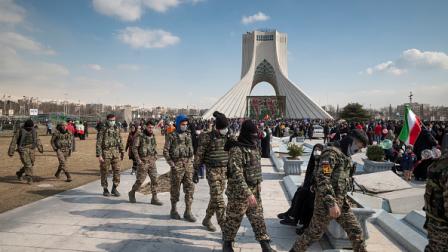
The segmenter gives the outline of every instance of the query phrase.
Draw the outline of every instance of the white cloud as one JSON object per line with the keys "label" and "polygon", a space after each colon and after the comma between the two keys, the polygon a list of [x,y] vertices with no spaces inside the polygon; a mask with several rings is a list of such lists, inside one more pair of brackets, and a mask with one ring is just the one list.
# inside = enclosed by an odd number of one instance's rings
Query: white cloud
{"label": "white cloud", "polygon": [[448,55],[442,52],[425,51],[421,51],[417,49],[409,49],[402,53],[401,59],[406,64],[417,67],[438,68],[444,69],[448,70]]}
{"label": "white cloud", "polygon": [[146,9],[150,9],[154,11],[163,13],[184,3],[195,5],[206,0],[92,0],[93,6],[96,11],[104,15],[116,17],[124,21],[135,21],[140,19],[144,14]]}
{"label": "white cloud", "polygon": [[137,71],[141,70],[142,67],[140,65],[130,64],[121,64],[116,67],[121,70],[132,71]]}
{"label": "white cloud", "polygon": [[143,13],[142,3],[141,5],[141,0],[93,0],[93,6],[96,11],[102,14],[109,16],[114,16],[119,18],[124,21],[134,21],[139,20]]}
{"label": "white cloud", "polygon": [[407,72],[407,70],[405,69],[401,69],[395,66],[394,62],[390,61],[386,61],[388,62],[381,63],[373,67],[370,67],[365,70],[365,73],[369,75],[371,75],[375,73],[382,72],[388,73],[393,75],[398,76],[403,74]]}
{"label": "white cloud", "polygon": [[15,1],[13,0],[0,0],[0,23],[4,23],[13,24],[21,23],[24,20],[25,16],[25,10],[21,7],[13,2]]}
{"label": "white cloud", "polygon": [[175,7],[177,7],[182,2],[179,0],[143,0],[143,4],[148,7],[158,12],[165,12],[169,9]]}
{"label": "white cloud", "polygon": [[54,51],[27,37],[23,35],[13,32],[4,32],[0,33],[0,45],[16,49],[17,50],[23,50],[38,54],[42,54],[53,55],[56,53]]}
{"label": "white cloud", "polygon": [[259,12],[251,16],[243,16],[241,22],[246,25],[246,24],[250,24],[252,23],[266,21],[270,19],[271,18],[262,12]]}
{"label": "white cloud", "polygon": [[366,69],[362,73],[370,75],[381,72],[390,74],[398,76],[403,74],[407,72],[410,68],[419,69],[426,69],[431,68],[448,70],[448,56],[445,52],[422,51],[415,49],[409,49],[402,52],[401,56],[395,61],[388,61]]}
{"label": "white cloud", "polygon": [[96,64],[88,64],[87,67],[92,70],[96,71],[100,71],[104,68],[100,65]]}
{"label": "white cloud", "polygon": [[118,34],[118,38],[124,43],[129,45],[133,48],[162,48],[180,43],[180,38],[174,35],[169,32],[159,29],[144,29],[137,27],[127,27],[126,29],[120,30]]}

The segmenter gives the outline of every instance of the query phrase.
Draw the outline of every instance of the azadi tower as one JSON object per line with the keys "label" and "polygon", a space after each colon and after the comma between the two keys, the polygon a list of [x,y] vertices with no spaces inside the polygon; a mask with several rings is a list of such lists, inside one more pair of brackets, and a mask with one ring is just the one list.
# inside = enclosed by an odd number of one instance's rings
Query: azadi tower
{"label": "azadi tower", "polygon": [[243,118],[247,116],[247,98],[250,94],[253,88],[260,82],[269,82],[273,87],[277,96],[283,96],[286,98],[285,111],[285,118],[333,119],[333,118],[288,78],[287,49],[287,34],[274,31],[258,31],[248,32],[243,35],[242,65],[241,80],[229,91],[214,104],[202,117],[206,119],[211,118],[214,111],[220,111],[230,118]]}

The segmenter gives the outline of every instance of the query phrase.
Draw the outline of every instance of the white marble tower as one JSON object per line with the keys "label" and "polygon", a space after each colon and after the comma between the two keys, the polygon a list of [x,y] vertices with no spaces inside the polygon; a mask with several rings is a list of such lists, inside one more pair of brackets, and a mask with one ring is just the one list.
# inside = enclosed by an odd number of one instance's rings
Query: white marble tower
{"label": "white marble tower", "polygon": [[269,31],[256,31],[243,34],[241,80],[229,91],[214,104],[202,117],[206,119],[211,118],[214,111],[218,110],[230,118],[242,118],[246,116],[247,104],[247,96],[249,96],[253,88],[260,82],[269,82],[273,87],[277,96],[286,96],[286,118],[332,119],[332,117],[290,80],[288,78],[287,49],[287,34],[279,32],[275,30]]}

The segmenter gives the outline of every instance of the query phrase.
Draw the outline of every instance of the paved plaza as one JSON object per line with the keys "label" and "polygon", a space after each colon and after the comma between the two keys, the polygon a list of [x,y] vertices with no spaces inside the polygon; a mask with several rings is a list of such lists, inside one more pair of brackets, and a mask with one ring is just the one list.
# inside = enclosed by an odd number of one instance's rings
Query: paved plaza
{"label": "paved plaza", "polygon": [[[160,193],[159,198],[164,202],[164,206],[154,206],[149,204],[150,195],[136,194],[138,203],[132,204],[128,202],[127,191],[131,188],[135,177],[124,171],[121,177],[122,181],[119,188],[122,196],[105,198],[101,195],[102,189],[97,181],[4,213],[0,215],[0,251],[183,251],[221,251],[221,232],[208,232],[201,224],[209,200],[207,180],[201,180],[196,187],[193,211],[198,220],[195,224],[182,220],[170,220],[169,215],[170,208],[169,193]],[[262,195],[265,217],[268,227],[268,231],[271,235],[274,248],[280,251],[288,251],[296,237],[294,227],[281,225],[276,217],[279,212],[286,210],[289,206],[281,183],[282,175],[275,172],[269,159],[263,159],[263,171],[264,181],[262,185]],[[248,220],[245,217],[238,234],[235,251],[260,251],[259,245],[255,240]],[[159,174],[167,172],[169,168],[163,159],[157,162]],[[311,247],[311,251],[321,251],[321,246],[316,243]],[[178,211],[183,214],[184,206],[182,201]],[[51,188],[42,187],[42,190],[51,190]],[[215,217],[212,222],[218,227]]]}

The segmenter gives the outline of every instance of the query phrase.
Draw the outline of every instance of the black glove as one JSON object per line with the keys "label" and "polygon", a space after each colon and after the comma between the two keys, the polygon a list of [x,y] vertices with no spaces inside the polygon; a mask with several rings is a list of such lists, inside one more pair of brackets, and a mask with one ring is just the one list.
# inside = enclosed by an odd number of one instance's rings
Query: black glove
{"label": "black glove", "polygon": [[196,185],[199,181],[199,176],[197,171],[194,171],[193,177],[193,181]]}

